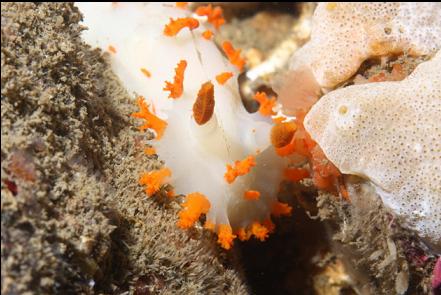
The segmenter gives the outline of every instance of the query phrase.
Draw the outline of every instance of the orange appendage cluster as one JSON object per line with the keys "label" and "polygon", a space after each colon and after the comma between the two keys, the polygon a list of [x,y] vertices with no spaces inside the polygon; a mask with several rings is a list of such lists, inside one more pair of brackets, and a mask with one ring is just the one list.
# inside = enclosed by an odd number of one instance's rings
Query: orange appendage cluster
{"label": "orange appendage cluster", "polygon": [[175,74],[173,83],[171,82],[165,81],[166,86],[162,89],[165,91],[170,91],[169,98],[177,99],[178,98],[183,95],[183,88],[184,76],[185,70],[187,66],[187,62],[185,60],[181,60],[177,65],[175,69]]}
{"label": "orange appendage cluster", "polygon": [[269,218],[260,223],[256,221],[251,224],[252,225],[247,228],[239,228],[236,232],[236,234],[239,239],[239,240],[244,241],[248,240],[253,236],[257,239],[261,241],[265,241],[268,237],[270,233],[274,232],[275,226],[273,222],[272,222],[270,218]]}
{"label": "orange appendage cluster", "polygon": [[326,157],[321,149],[311,138],[304,128],[303,122],[306,112],[298,111],[295,120],[296,129],[286,127],[288,126],[280,126],[286,122],[278,123],[272,128],[271,135],[276,138],[271,138],[277,154],[280,156],[286,156],[295,154],[308,158],[312,173],[305,169],[301,168],[287,168],[284,172],[286,180],[297,182],[312,175],[313,182],[317,188],[336,194],[339,192],[345,199],[349,199],[348,193],[345,187],[341,182],[341,173]]}
{"label": "orange appendage cluster", "polygon": [[223,17],[223,12],[221,7],[217,6],[213,8],[211,4],[204,6],[200,6],[196,9],[195,13],[199,16],[207,16],[207,21],[210,23],[217,29],[222,25],[225,23],[225,19]]}
{"label": "orange appendage cluster", "polygon": [[167,123],[152,113],[150,111],[148,105],[145,101],[144,97],[140,96],[137,99],[137,103],[140,109],[140,111],[132,114],[131,116],[137,118],[143,119],[146,121],[145,124],[141,125],[139,128],[141,131],[149,128],[153,129],[156,133],[156,139],[160,139],[163,135],[164,132],[167,125]]}
{"label": "orange appendage cluster", "polygon": [[195,19],[190,17],[185,17],[187,18],[178,18],[174,20],[173,18],[170,18],[170,22],[164,28],[164,32],[163,30],[164,35],[171,37],[177,35],[182,29],[186,27],[190,29],[191,30],[195,29],[200,26],[199,25],[199,21]]}
{"label": "orange appendage cluster", "polygon": [[221,85],[224,85],[233,75],[233,73],[229,72],[224,72],[216,76],[216,78],[217,82]]}
{"label": "orange appendage cluster", "polygon": [[205,40],[210,40],[212,38],[213,34],[214,33],[210,30],[209,29],[205,30],[202,34],[203,38],[207,39]]}
{"label": "orange appendage cluster", "polygon": [[142,185],[146,186],[145,190],[146,194],[150,197],[160,190],[161,186],[163,185],[166,178],[171,176],[171,172],[170,169],[166,168],[162,168],[159,170],[157,170],[143,173],[140,178],[139,180],[139,184]]}
{"label": "orange appendage cluster", "polygon": [[239,176],[245,175],[250,172],[251,168],[255,166],[256,164],[254,156],[251,155],[244,159],[245,160],[237,161],[234,163],[234,167],[228,164],[227,165],[227,171],[224,175],[225,180],[230,184],[234,182],[235,179]]}
{"label": "orange appendage cluster", "polygon": [[210,208],[210,203],[206,197],[202,193],[194,192],[196,193],[191,193],[187,195],[185,201],[182,205],[184,209],[179,212],[179,216],[178,227],[183,229],[187,229],[193,226],[195,222],[199,220],[200,216],[207,213]]}
{"label": "orange appendage cluster", "polygon": [[240,49],[235,50],[230,41],[224,41],[222,45],[223,50],[231,63],[232,64],[236,66],[241,72],[246,62],[245,61],[240,55],[241,51]]}
{"label": "orange appendage cluster", "polygon": [[257,92],[254,97],[254,101],[255,100],[260,103],[259,104],[259,113],[263,115],[264,116],[271,116],[276,114],[273,110],[274,107],[276,103],[276,99],[277,98],[273,97],[269,99],[265,92]]}
{"label": "orange appendage cluster", "polygon": [[228,250],[232,247],[234,239],[236,238],[236,235],[234,235],[232,230],[231,226],[227,225],[219,225],[218,230],[218,242],[224,249]]}

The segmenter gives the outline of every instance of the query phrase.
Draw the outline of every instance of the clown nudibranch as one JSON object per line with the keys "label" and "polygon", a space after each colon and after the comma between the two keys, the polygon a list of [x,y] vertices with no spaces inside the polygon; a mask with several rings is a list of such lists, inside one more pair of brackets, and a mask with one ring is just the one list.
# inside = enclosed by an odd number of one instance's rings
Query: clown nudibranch
{"label": "clown nudibranch", "polygon": [[[235,237],[245,240],[253,235],[263,241],[274,228],[269,215],[288,214],[291,209],[288,205],[278,202],[276,197],[286,159],[277,156],[269,138],[271,119],[258,114],[248,114],[242,105],[238,91],[237,76],[244,63],[239,52],[228,41],[222,45],[228,61],[222,54],[211,39],[212,32],[223,23],[220,8],[202,7],[194,14],[171,3],[136,3],[77,3],[84,16],[84,23],[88,28],[82,37],[90,44],[110,51],[112,68],[128,90],[137,94],[141,111],[133,115],[148,121],[142,128],[153,128],[157,138],[151,143],[167,167],[144,174],[139,182],[147,185],[147,194],[152,195],[160,188],[163,179],[168,178],[176,193],[186,195],[178,226],[188,228],[196,222],[201,214],[206,214],[205,227],[217,232],[221,246],[229,250]],[[206,19],[211,24],[203,24]]]}

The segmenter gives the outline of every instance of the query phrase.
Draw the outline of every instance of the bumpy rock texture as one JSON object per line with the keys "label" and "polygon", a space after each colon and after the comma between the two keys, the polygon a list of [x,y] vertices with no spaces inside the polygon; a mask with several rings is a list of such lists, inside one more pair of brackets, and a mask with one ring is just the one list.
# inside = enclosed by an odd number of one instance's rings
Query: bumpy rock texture
{"label": "bumpy rock texture", "polygon": [[135,110],[99,52],[93,51],[81,41],[79,21],[81,16],[73,4],[60,4],[2,3],[1,46],[1,245],[1,270],[2,294],[15,294],[24,292],[73,294],[101,292],[116,293],[128,290],[140,294],[151,292],[165,294],[224,293],[245,294],[246,289],[237,270],[232,268],[235,263],[221,254],[212,237],[197,230],[186,232],[177,229],[175,225],[179,205],[174,202],[156,202],[147,198],[137,183],[139,172],[162,165],[154,156],[147,157],[143,153],[145,136],[138,133],[128,115]]}

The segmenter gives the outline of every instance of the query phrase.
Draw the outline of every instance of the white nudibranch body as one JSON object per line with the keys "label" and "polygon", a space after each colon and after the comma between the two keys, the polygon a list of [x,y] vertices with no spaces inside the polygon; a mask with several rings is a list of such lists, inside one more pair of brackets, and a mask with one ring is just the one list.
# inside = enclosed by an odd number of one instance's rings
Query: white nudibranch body
{"label": "white nudibranch body", "polygon": [[[174,187],[176,193],[188,195],[199,193],[206,197],[209,202],[200,212],[206,213],[208,222],[219,235],[219,241],[225,249],[231,246],[233,232],[238,234],[239,230],[252,232],[253,223],[256,230],[256,221],[261,225],[270,218],[271,209],[277,201],[276,196],[282,176],[283,159],[277,156],[269,141],[270,121],[258,114],[248,114],[240,101],[237,82],[238,72],[222,54],[213,41],[200,37],[206,28],[202,23],[203,18],[194,16],[202,22],[196,29],[183,28],[175,37],[164,36],[164,27],[173,19],[190,17],[191,13],[184,9],[176,8],[173,3],[166,4],[156,3],[140,4],[117,3],[115,6],[110,3],[76,3],[84,16],[84,23],[88,28],[82,36],[90,45],[106,50],[112,45],[116,53],[110,55],[112,68],[128,91],[144,97],[149,105],[154,107],[156,115],[167,122],[162,138],[151,142],[159,156],[171,171],[170,182]],[[210,120],[202,125],[196,124],[193,114],[193,107],[201,85],[210,80],[214,86],[214,112]],[[166,81],[173,81],[174,71],[177,64],[183,59],[188,63],[185,70],[182,96],[176,99],[168,98],[169,93],[163,90]],[[225,179],[226,165],[245,159],[251,155],[256,163],[247,174],[238,176],[230,185]],[[231,72],[235,75],[223,85],[217,83],[215,77],[223,72]],[[245,199],[244,195],[248,190],[258,191],[261,196],[256,200]],[[146,69],[151,73],[149,78],[140,69]]]}

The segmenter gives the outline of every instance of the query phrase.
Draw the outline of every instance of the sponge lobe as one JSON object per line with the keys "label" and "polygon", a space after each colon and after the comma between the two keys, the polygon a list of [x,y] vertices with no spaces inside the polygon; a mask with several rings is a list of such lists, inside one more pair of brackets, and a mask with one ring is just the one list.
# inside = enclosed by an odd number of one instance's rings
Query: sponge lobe
{"label": "sponge lobe", "polygon": [[332,88],[351,77],[358,69],[363,61],[372,57],[405,52],[412,55],[421,55],[432,54],[441,48],[441,3],[319,3],[313,17],[313,26],[310,41],[302,48],[293,55],[291,69],[295,71],[303,66],[307,66],[311,68],[318,83],[325,88]]}
{"label": "sponge lobe", "polygon": [[377,185],[378,191],[385,204],[398,214],[402,216],[409,226],[415,229],[424,237],[441,247],[441,127],[440,123],[441,113],[441,51],[430,61],[419,65],[407,79],[399,82],[385,82],[351,86],[334,91],[322,97],[305,118],[305,128],[320,145],[328,158],[344,173],[360,175],[368,178]]}

